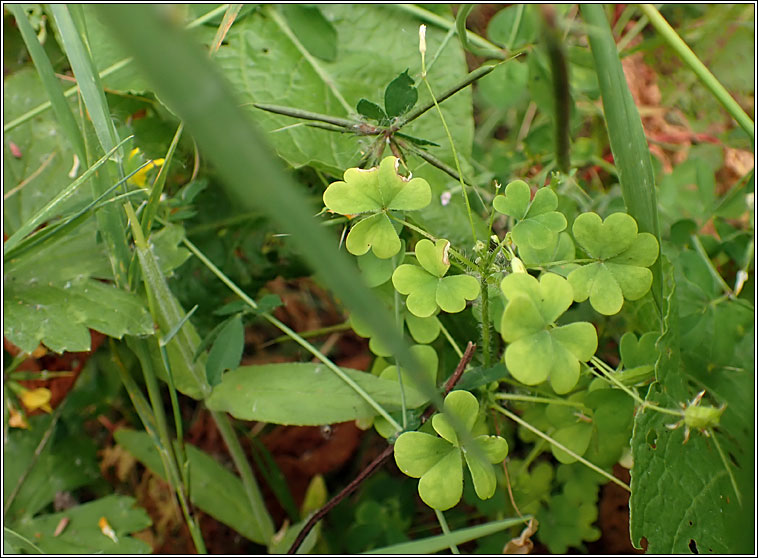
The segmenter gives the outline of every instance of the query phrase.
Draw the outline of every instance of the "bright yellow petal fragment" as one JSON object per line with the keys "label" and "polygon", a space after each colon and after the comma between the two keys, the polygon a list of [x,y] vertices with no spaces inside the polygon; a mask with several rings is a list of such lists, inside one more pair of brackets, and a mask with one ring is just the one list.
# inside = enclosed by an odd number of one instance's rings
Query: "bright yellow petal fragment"
{"label": "bright yellow petal fragment", "polygon": [[109,524],[105,517],[101,517],[98,522],[98,526],[103,534],[111,539],[114,543],[118,543],[118,539],[115,532]]}
{"label": "bright yellow petal fragment", "polygon": [[129,182],[139,187],[144,188],[146,184],[148,172],[155,168],[161,167],[164,162],[164,158],[160,158],[152,161],[137,172],[129,179]]}
{"label": "bright yellow petal fragment", "polygon": [[50,405],[51,393],[49,389],[45,388],[38,388],[31,390],[27,390],[22,393],[20,397],[23,404],[30,412],[39,408],[46,412],[51,413],[52,409]]}

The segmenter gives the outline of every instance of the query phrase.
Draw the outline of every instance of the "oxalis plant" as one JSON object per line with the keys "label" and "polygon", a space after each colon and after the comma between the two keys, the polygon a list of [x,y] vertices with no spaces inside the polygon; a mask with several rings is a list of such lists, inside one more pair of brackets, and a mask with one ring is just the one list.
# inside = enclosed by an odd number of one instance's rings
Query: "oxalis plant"
{"label": "oxalis plant", "polygon": [[[454,22],[414,6],[361,7],[232,5],[195,13],[187,25],[209,48],[197,51],[144,6],[45,7],[82,93],[74,104],[60,88],[44,48],[38,8],[10,7],[79,168],[56,170],[71,179],[29,198],[25,180],[4,195],[10,200],[46,200],[14,215],[5,246],[5,337],[21,350],[5,370],[11,428],[42,425],[30,438],[12,430],[7,448],[31,464],[24,470],[14,461],[4,511],[9,550],[56,552],[70,544],[94,553],[146,551],[132,533],[150,524],[147,514],[126,497],[112,495],[53,514],[44,512],[56,495],[44,474],[67,477],[67,488],[82,486],[97,465],[93,458],[74,468],[85,451],[75,435],[52,437],[61,420],[73,432],[80,409],[103,407],[101,378],[115,379],[108,394],[125,389],[142,430],[119,429],[112,435],[123,451],[166,480],[198,553],[206,551],[198,509],[273,553],[324,550],[344,532],[361,538],[361,550],[391,553],[459,552],[458,545],[477,539],[511,553],[531,549],[533,536],[556,554],[597,539],[599,486],[611,482],[630,493],[632,543],[654,552],[730,551],[729,520],[749,509],[745,416],[749,415],[747,353],[753,304],[739,295],[751,271],[753,245],[737,227],[717,222],[723,243],[705,242],[695,221],[660,215],[647,143],[622,72],[617,46],[601,5],[555,12],[550,7],[511,6],[502,11],[500,47],[466,30],[470,5],[460,6]],[[283,301],[243,283],[265,257],[233,277],[213,244],[228,238],[226,212],[221,227],[191,221],[212,209],[205,178],[170,187],[166,180],[182,145],[185,122],[230,195],[257,220],[262,207],[276,234],[247,254],[261,255],[285,237],[351,314],[329,332],[349,330],[366,339],[373,358],[368,372],[341,367],[308,339],[325,332],[295,332],[272,313]],[[229,417],[266,424],[321,426],[350,421],[386,440],[385,449],[335,495],[317,475],[299,508],[272,457],[253,434]],[[537,109],[543,132],[516,141],[526,151],[548,151],[527,165],[537,173],[472,166],[464,143],[471,139],[453,119],[466,87],[505,70],[531,97],[522,126],[526,131]],[[572,138],[571,99],[561,18],[580,17],[588,24],[570,40],[588,42],[592,68],[614,159],[603,167],[619,179],[621,195],[604,190],[598,202],[585,193],[570,146],[579,152],[584,138]],[[50,391],[26,389],[18,366],[41,344],[54,352],[88,350],[90,328],[110,337],[70,409],[49,407]],[[181,119],[161,157],[151,161],[133,143],[131,123],[116,125],[99,81],[135,63],[145,74],[106,84],[110,91],[157,93],[151,105]],[[313,361],[241,365],[246,326],[264,321],[284,334],[268,343],[295,342]],[[184,440],[186,405],[204,406],[227,446],[235,471]],[[415,50],[392,41],[375,69],[368,61],[380,51],[368,38],[387,18],[400,30],[424,21],[448,28],[444,32],[419,29],[420,68]],[[183,306],[182,282],[203,272],[224,288],[223,301],[204,317],[200,304]],[[261,135],[246,124],[250,116],[264,126],[280,157],[315,181],[317,209],[301,200],[304,188],[279,168]],[[20,165],[37,139],[20,131],[47,108],[40,104],[5,124],[16,150],[6,162]],[[409,514],[425,506],[443,533],[408,542]],[[457,79],[450,41],[457,35],[461,48],[490,61]],[[88,50],[111,42],[113,33],[129,57],[98,68]],[[289,517],[276,526],[257,483],[264,481]],[[729,193],[698,217],[729,214],[742,198]],[[626,21],[639,9],[675,45],[654,7],[627,7]],[[727,284],[714,261],[739,263],[734,288]],[[53,414],[26,424],[18,403]],[[24,76],[7,83],[15,103],[28,89]],[[239,437],[252,439],[257,479]],[[194,239],[204,227],[213,231],[207,252]],[[753,123],[726,102],[727,110],[746,131]],[[311,97],[323,100],[321,113],[271,101],[312,107]],[[631,484],[619,478],[617,464],[631,470]],[[467,528],[472,511],[489,521]],[[185,92],[197,90],[212,102],[199,103]],[[230,95],[218,69],[232,82],[238,96]],[[699,180],[707,173],[698,165],[690,170]],[[392,459],[388,474],[373,474]]]}

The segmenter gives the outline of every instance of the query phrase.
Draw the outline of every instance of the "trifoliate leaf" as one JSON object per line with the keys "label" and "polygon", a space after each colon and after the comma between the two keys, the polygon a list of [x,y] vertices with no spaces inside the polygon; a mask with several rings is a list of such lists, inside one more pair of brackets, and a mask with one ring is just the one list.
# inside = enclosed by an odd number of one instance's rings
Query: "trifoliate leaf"
{"label": "trifoliate leaf", "polygon": [[512,231],[513,240],[519,246],[528,245],[535,249],[543,249],[550,246],[554,243],[558,233],[566,228],[567,222],[564,216],[555,210],[558,206],[558,200],[556,194],[548,188],[542,188],[537,191],[533,199],[528,185],[523,180],[515,180],[507,185],[504,194],[496,196],[492,203],[495,210],[515,218],[518,222]]}
{"label": "trifoliate leaf", "polygon": [[[421,432],[405,432],[398,437],[394,449],[395,460],[401,471],[410,476],[420,479],[418,490],[423,501],[432,508],[440,510],[448,509],[456,505],[462,496],[462,452],[466,457],[466,461],[473,478],[475,489],[480,498],[489,498],[494,494],[496,479],[492,463],[498,463],[505,459],[508,449],[507,442],[498,436],[479,435],[470,442],[477,447],[463,445],[459,447],[458,437],[445,414],[439,414],[432,418],[433,428],[444,437],[440,438]],[[454,414],[469,432],[475,428],[479,407],[478,401],[471,393],[457,389],[446,397],[444,403],[445,412]]]}
{"label": "trifoliate leaf", "polygon": [[589,299],[592,306],[596,311],[606,315],[616,314],[622,307],[624,299],[637,300],[647,293],[652,283],[652,273],[648,268],[656,261],[658,254],[658,243],[651,233],[638,233],[636,221],[630,216],[624,213],[614,213],[602,221],[596,213],[586,213],[577,217],[572,228],[576,241],[594,262],[574,270],[567,276],[574,290],[574,299],[579,302]]}
{"label": "trifoliate leaf", "polygon": [[501,283],[501,288],[509,300],[502,318],[501,330],[503,338],[509,344],[505,352],[505,363],[512,377],[527,385],[536,385],[550,379],[551,385],[557,393],[568,393],[576,384],[579,377],[579,361],[588,361],[597,349],[597,336],[593,325],[586,322],[580,322],[553,328],[552,323],[569,307],[573,299],[570,284],[560,276],[550,273],[544,274],[539,282],[528,274],[519,273],[507,276]]}
{"label": "trifoliate leaf", "polygon": [[379,258],[388,258],[400,251],[400,241],[387,213],[391,210],[408,211],[421,209],[431,202],[431,190],[429,184],[422,178],[409,179],[401,176],[397,173],[399,161],[396,157],[386,157],[377,168],[367,169],[350,168],[344,172],[344,181],[333,182],[324,192],[323,200],[329,210],[345,215],[369,213],[373,214],[352,227],[346,242],[347,249],[354,255],[363,255],[371,248]]}
{"label": "trifoliate leaf", "polygon": [[[392,282],[398,292],[409,295],[406,301],[407,307],[415,316],[423,318],[431,316],[440,308],[445,312],[454,313],[462,311],[466,306],[466,301],[475,299],[479,293],[479,283],[474,277],[466,275],[443,276],[450,264],[445,262],[448,243],[446,240],[438,240],[436,245],[427,240],[421,240],[417,246],[417,258],[424,268],[411,264],[404,264],[398,267],[393,274]],[[418,250],[421,246],[420,256]]]}

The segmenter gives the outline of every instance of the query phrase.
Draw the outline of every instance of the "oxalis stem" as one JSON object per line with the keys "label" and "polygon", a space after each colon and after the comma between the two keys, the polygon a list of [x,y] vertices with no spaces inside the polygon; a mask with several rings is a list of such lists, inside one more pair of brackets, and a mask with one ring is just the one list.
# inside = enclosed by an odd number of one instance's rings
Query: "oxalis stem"
{"label": "oxalis stem", "polygon": [[[333,508],[354,491],[394,453],[394,445],[388,445],[383,452],[372,461],[359,475],[315,513],[311,517],[298,534],[292,545],[288,550],[288,554],[295,554],[304,540],[316,524]],[[455,385],[473,356],[476,345],[469,342],[466,350],[452,375],[445,385],[443,397],[449,393]],[[434,406],[430,405],[421,416],[420,425],[424,424],[434,413]]]}

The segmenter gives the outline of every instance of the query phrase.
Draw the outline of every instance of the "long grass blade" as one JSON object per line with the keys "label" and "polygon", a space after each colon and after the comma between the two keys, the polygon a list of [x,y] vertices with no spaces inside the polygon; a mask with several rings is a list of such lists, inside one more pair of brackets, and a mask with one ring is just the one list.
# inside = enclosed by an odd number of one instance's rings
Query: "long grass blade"
{"label": "long grass blade", "polygon": [[652,4],[642,4],[638,7],[646,16],[668,44],[696,75],[705,86],[716,98],[748,135],[754,142],[755,130],[754,122],[745,112],[718,80],[708,69]]}
{"label": "long grass blade", "polygon": [[[647,142],[638,111],[627,84],[611,29],[605,14],[603,4],[582,4],[581,12],[586,22],[600,88],[611,148],[618,173],[623,195],[629,214],[636,219],[640,231],[653,234],[660,244],[660,234],[653,169]],[[653,277],[652,294],[659,310],[662,302],[662,274],[660,259],[652,266]]]}
{"label": "long grass blade", "polygon": [[[118,144],[116,132],[108,110],[104,92],[93,62],[80,36],[67,5],[53,4],[51,9],[58,26],[63,45],[94,127],[96,134],[104,152],[109,151]],[[117,157],[120,161],[123,157],[117,153]]]}
{"label": "long grass blade", "polygon": [[29,22],[22,5],[18,4],[9,4],[8,8],[15,18],[25,44],[37,70],[54,112],[63,132],[67,136],[80,160],[85,162],[86,156],[83,137],[72,112],[66,100],[60,83],[56,77],[51,63],[44,49],[40,43]]}
{"label": "long grass blade", "polygon": [[452,545],[460,544],[496,533],[505,529],[524,523],[529,520],[530,516],[522,518],[507,519],[458,530],[450,533],[419,540],[384,547],[366,552],[366,554],[431,554],[448,548]]}

